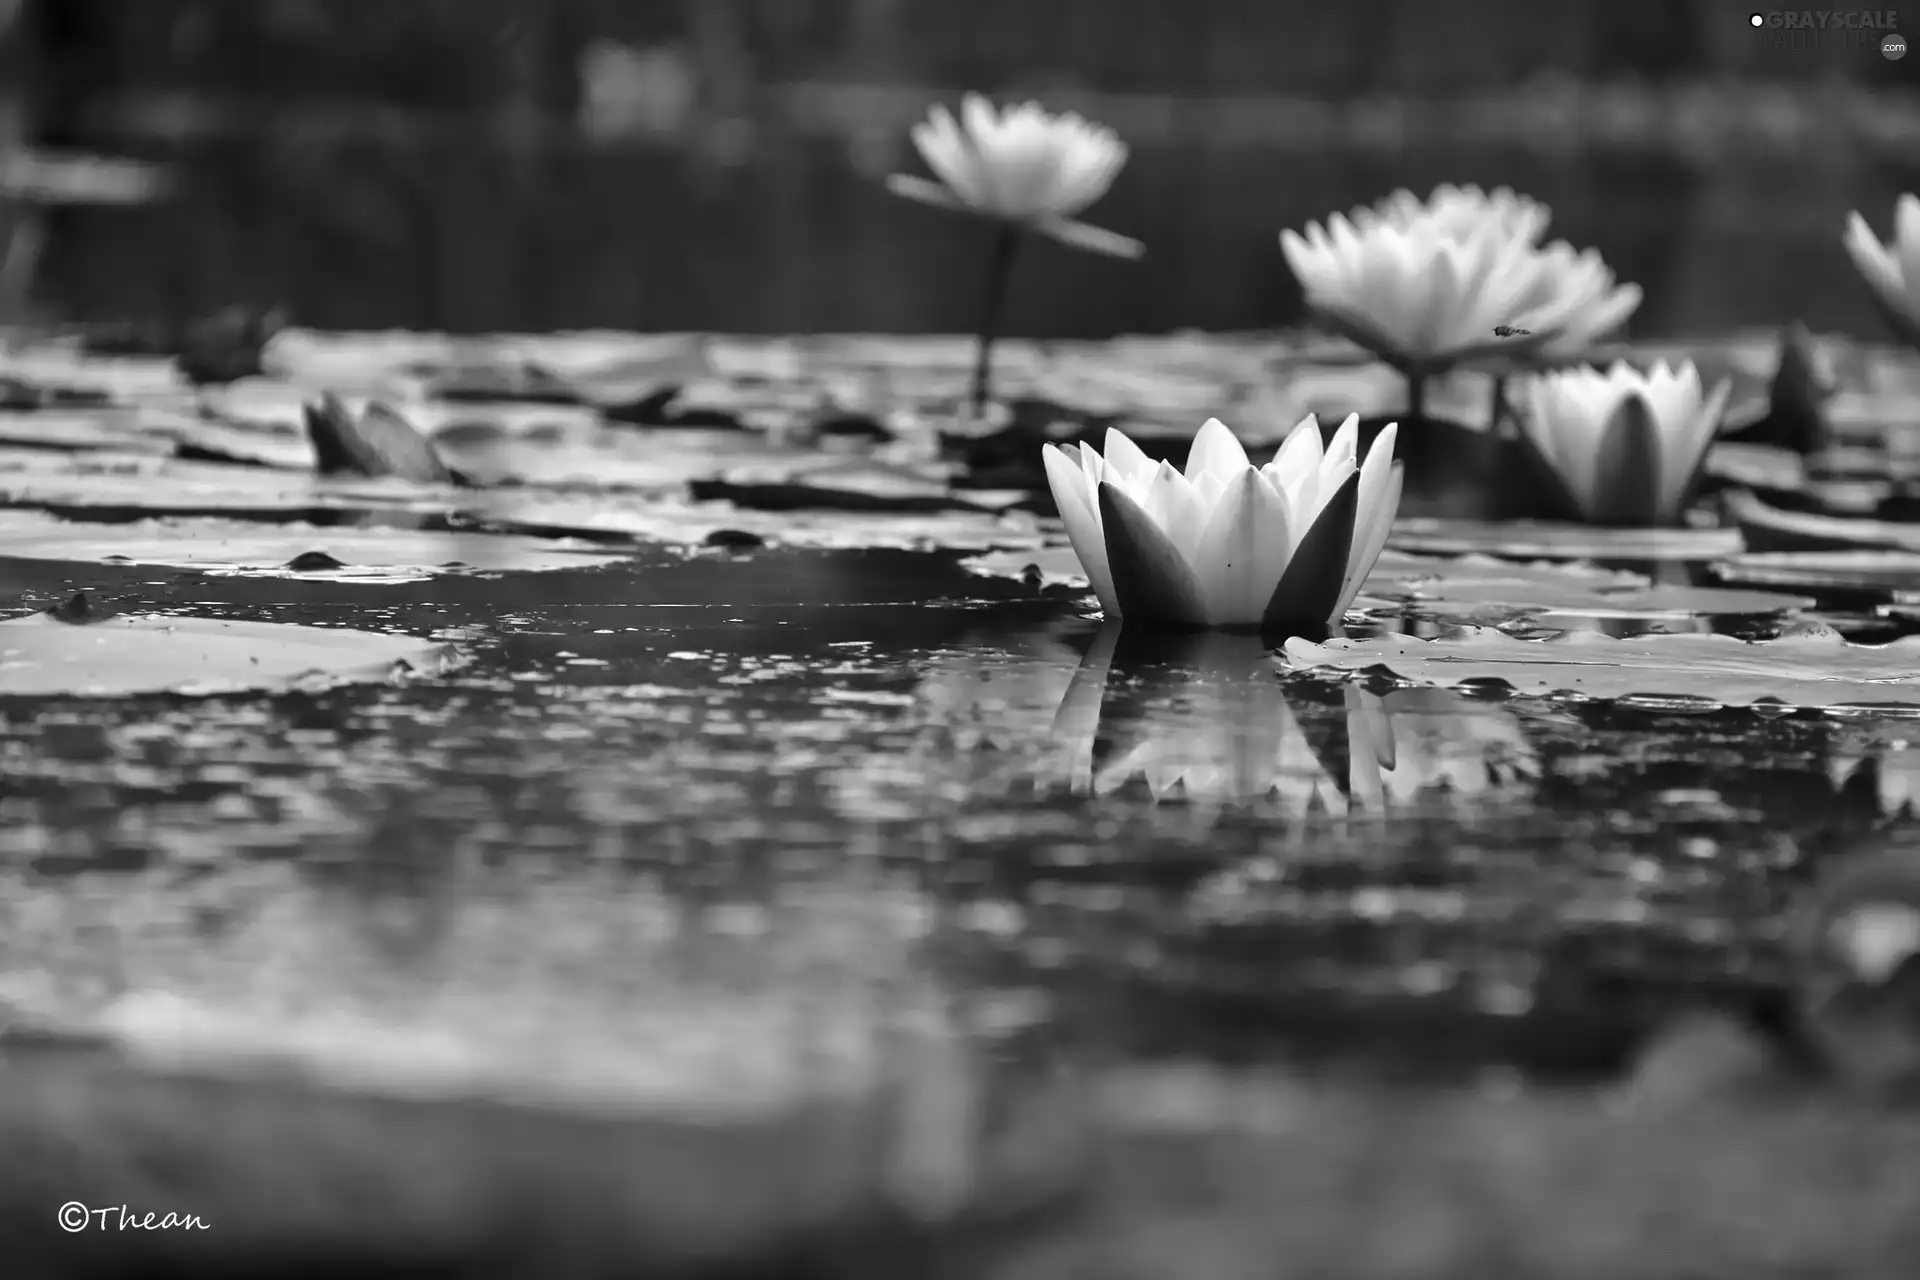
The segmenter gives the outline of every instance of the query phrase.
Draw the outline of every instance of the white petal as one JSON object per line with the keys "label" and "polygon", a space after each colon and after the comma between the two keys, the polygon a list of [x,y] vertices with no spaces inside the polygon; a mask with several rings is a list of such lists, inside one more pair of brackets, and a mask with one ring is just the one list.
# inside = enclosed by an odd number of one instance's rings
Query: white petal
{"label": "white petal", "polygon": [[1199,538],[1194,558],[1211,626],[1257,626],[1287,564],[1291,549],[1286,501],[1271,483],[1249,466],[1228,484]]}
{"label": "white petal", "polygon": [[1703,401],[1696,401],[1688,418],[1672,430],[1662,427],[1663,449],[1660,472],[1661,481],[1660,510],[1669,520],[1677,515],[1686,496],[1685,489],[1697,469],[1700,458],[1713,443],[1732,388],[1731,378],[1723,379]]}
{"label": "white petal", "polygon": [[1903,194],[1897,203],[1894,252],[1900,264],[1900,273],[1909,315],[1920,315],[1920,198],[1912,194]]}
{"label": "white petal", "polygon": [[1205,515],[1193,486],[1167,462],[1161,461],[1149,482],[1141,505],[1174,545],[1192,564]]}
{"label": "white petal", "polygon": [[1383,547],[1393,515],[1387,508],[1394,479],[1393,454],[1397,436],[1397,424],[1388,424],[1375,439],[1360,470],[1354,535],[1350,545],[1348,566],[1339,598],[1336,617],[1346,611]]}
{"label": "white petal", "polygon": [[1193,440],[1185,470],[1186,477],[1191,481],[1197,481],[1201,475],[1212,475],[1224,482],[1236,476],[1250,465],[1244,448],[1234,433],[1217,418],[1209,418],[1201,427]]}
{"label": "white petal", "polygon": [[1855,211],[1849,214],[1847,233],[1843,242],[1855,266],[1867,284],[1877,292],[1888,305],[1899,311],[1908,309],[1900,264],[1873,233],[1859,213]]}
{"label": "white petal", "polygon": [[1074,550],[1108,618],[1117,619],[1119,614],[1094,487],[1085,470],[1056,446],[1049,444],[1043,446],[1043,463],[1052,493]]}
{"label": "white petal", "polygon": [[1147,456],[1120,429],[1109,427],[1105,433],[1103,455],[1105,463],[1114,479],[1138,498],[1158,468],[1158,464]]}

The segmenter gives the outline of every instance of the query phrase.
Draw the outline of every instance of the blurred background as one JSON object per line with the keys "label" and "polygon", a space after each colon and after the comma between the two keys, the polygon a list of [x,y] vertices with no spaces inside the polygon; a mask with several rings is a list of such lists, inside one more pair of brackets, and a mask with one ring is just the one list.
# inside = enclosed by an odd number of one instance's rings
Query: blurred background
{"label": "blurred background", "polygon": [[[1753,25],[1743,0],[557,0],[0,0],[0,135],[10,287],[42,316],[80,320],[175,319],[234,304],[284,308],[302,325],[466,330],[590,327],[753,332],[967,330],[977,310],[983,227],[885,194],[885,172],[923,170],[905,135],[930,104],[975,89],[1074,108],[1117,128],[1132,146],[1132,162],[1089,219],[1149,243],[1149,258],[1132,265],[1045,245],[1027,256],[1014,284],[1008,328],[1029,337],[1272,327],[1297,321],[1300,301],[1275,243],[1278,229],[1438,180],[1513,185],[1552,204],[1553,235],[1596,248],[1648,293],[1632,332],[1667,337],[1803,318],[1816,327],[1879,334],[1838,240],[1849,208],[1885,232],[1898,191],[1920,187],[1920,56],[1889,61],[1872,38],[1805,40]],[[27,155],[158,161],[172,177],[166,192],[137,196],[97,165],[98,181],[35,179]]]}

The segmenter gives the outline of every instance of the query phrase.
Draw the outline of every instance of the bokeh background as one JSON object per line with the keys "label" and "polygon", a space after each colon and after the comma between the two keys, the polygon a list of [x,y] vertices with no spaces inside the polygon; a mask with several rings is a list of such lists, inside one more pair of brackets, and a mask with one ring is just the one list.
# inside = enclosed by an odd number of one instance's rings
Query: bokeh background
{"label": "bokeh background", "polygon": [[129,207],[43,201],[32,285],[36,308],[64,319],[143,319],[276,304],[307,325],[467,330],[587,327],[770,331],[964,331],[976,314],[983,229],[884,193],[889,169],[921,170],[905,131],[932,103],[971,88],[1076,108],[1121,130],[1134,158],[1092,220],[1149,242],[1150,257],[1134,266],[1047,246],[1028,256],[1015,283],[1009,329],[1034,337],[1278,326],[1299,319],[1299,298],[1275,243],[1278,228],[1441,179],[1513,185],[1552,204],[1555,235],[1594,247],[1648,294],[1632,332],[1667,337],[1803,318],[1816,327],[1879,332],[1838,241],[1847,211],[1859,207],[1882,232],[1920,162],[1920,56],[1895,61],[1839,38],[1795,49],[1750,26],[1744,0],[358,0],[0,0],[8,28],[6,132],[17,144],[165,162],[177,178],[170,196]]}

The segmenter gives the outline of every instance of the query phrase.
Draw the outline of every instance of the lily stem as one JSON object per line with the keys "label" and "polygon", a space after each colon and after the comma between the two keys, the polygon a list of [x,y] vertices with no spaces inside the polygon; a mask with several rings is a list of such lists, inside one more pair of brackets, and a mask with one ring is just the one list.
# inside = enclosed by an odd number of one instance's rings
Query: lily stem
{"label": "lily stem", "polygon": [[1408,386],[1408,418],[1416,421],[1424,419],[1427,374],[1409,368],[1405,374]]}
{"label": "lily stem", "polygon": [[976,358],[970,400],[973,420],[982,419],[990,393],[992,349],[997,338],[1009,281],[1022,234],[1018,227],[1008,224],[997,228],[989,262],[983,308],[977,337]]}
{"label": "lily stem", "polygon": [[1495,375],[1493,379],[1490,396],[1488,425],[1489,433],[1495,437],[1499,436],[1501,425],[1507,406],[1506,390],[1507,384],[1507,375],[1504,371]]}

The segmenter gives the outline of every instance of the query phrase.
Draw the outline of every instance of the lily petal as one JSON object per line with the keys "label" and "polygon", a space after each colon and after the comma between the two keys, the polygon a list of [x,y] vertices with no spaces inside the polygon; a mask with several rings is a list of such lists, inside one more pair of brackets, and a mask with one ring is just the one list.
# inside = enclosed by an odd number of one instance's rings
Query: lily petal
{"label": "lily petal", "polygon": [[1636,389],[1625,396],[1608,423],[1597,450],[1595,484],[1588,501],[1588,519],[1597,524],[1644,528],[1660,523],[1661,452],[1659,432],[1652,409],[1645,395]]}
{"label": "lily petal", "polygon": [[1147,456],[1130,438],[1116,428],[1109,427],[1105,433],[1103,455],[1108,471],[1107,478],[1118,482],[1129,489],[1142,491],[1158,469],[1158,464]]}
{"label": "lily petal", "polygon": [[1345,577],[1341,587],[1337,609],[1343,616],[1383,548],[1397,508],[1397,493],[1390,492],[1395,479],[1394,445],[1397,439],[1397,424],[1389,423],[1376,437],[1359,472],[1356,526]]}
{"label": "lily petal", "polygon": [[1185,469],[1187,480],[1196,482],[1204,475],[1214,475],[1225,483],[1250,467],[1246,451],[1233,431],[1217,418],[1209,418],[1201,427],[1193,440]]}
{"label": "lily petal", "polygon": [[1119,486],[1108,480],[1099,486],[1098,497],[1101,521],[1107,537],[1108,560],[1121,618],[1142,624],[1166,623],[1197,628],[1206,624],[1206,612],[1198,583],[1186,559],[1144,509]]}
{"label": "lily petal", "polygon": [[1051,491],[1066,527],[1069,540],[1107,617],[1120,618],[1119,598],[1115,591],[1109,564],[1105,537],[1092,489],[1085,471],[1056,446],[1049,444],[1042,449],[1043,463]]}
{"label": "lily petal", "polygon": [[1193,558],[1211,626],[1222,627],[1257,627],[1287,565],[1290,553],[1287,505],[1277,488],[1251,467],[1242,467],[1238,478],[1228,482],[1201,535]]}
{"label": "lily petal", "polygon": [[1337,621],[1334,611],[1345,579],[1358,504],[1358,474],[1350,473],[1322,508],[1317,518],[1294,548],[1290,560],[1263,613],[1262,628],[1268,634],[1312,634]]}

